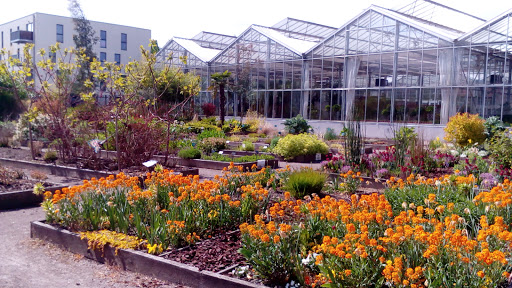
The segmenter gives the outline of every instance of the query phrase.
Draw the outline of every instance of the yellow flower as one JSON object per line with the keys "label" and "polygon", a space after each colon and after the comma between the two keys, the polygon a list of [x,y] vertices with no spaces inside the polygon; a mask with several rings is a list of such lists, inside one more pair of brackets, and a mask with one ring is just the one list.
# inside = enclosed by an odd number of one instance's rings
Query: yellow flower
{"label": "yellow flower", "polygon": [[150,254],[154,254],[155,250],[156,252],[157,244],[153,244],[155,245],[148,245],[148,253]]}
{"label": "yellow flower", "polygon": [[156,243],[152,245],[148,245],[148,253],[156,255],[163,251],[162,244],[157,245]]}

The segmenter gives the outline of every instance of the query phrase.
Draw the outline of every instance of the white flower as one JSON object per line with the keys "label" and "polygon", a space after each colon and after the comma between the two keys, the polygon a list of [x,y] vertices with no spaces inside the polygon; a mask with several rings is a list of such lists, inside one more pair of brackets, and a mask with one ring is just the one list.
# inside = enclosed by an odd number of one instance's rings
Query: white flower
{"label": "white flower", "polygon": [[459,154],[460,153],[456,150],[450,150],[450,153],[454,156],[458,156]]}
{"label": "white flower", "polygon": [[479,151],[477,154],[479,155],[477,156],[484,157],[488,155],[487,151],[483,150]]}

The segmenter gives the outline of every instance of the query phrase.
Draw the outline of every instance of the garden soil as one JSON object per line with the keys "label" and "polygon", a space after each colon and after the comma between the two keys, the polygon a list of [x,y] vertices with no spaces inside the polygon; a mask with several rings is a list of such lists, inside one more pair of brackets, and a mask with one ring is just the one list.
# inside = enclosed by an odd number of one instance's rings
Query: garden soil
{"label": "garden soil", "polygon": [[44,220],[44,213],[41,207],[0,212],[0,288],[16,288],[21,287],[26,288],[81,287],[102,288],[111,287],[115,288],[128,287],[139,287],[150,288],[163,287],[167,288],[176,287],[186,287],[179,285],[175,285],[139,274],[121,270],[116,267],[105,265],[72,253],[65,251],[58,247],[39,240],[30,239],[30,222],[36,220]]}

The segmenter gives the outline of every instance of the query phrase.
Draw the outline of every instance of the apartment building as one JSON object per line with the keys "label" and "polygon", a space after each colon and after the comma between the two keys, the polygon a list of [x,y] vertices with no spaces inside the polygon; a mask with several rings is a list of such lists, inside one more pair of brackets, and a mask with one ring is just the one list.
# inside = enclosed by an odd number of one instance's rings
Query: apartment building
{"label": "apartment building", "polygon": [[[34,51],[38,51],[42,48],[46,49],[57,42],[61,43],[61,48],[76,47],[72,37],[75,33],[73,19],[70,17],[59,16],[42,13],[35,13],[0,25],[0,47],[8,50],[11,54],[18,57],[23,54],[23,46],[27,43],[34,43]],[[132,60],[140,60],[140,50],[141,45],[147,46],[151,37],[151,30],[127,26],[94,21],[90,21],[98,41],[94,46],[93,50],[100,61],[116,62],[121,64],[125,64]]]}

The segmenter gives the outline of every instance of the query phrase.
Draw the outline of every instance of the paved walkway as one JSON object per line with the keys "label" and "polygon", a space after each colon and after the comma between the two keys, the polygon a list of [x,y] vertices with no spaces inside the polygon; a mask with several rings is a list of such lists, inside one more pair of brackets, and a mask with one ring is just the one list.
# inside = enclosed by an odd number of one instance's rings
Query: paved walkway
{"label": "paved walkway", "polygon": [[40,207],[26,209],[0,212],[0,288],[27,288],[78,287],[105,288],[109,287],[118,288],[127,287],[131,288],[140,287],[150,288],[161,287],[169,288],[174,287],[184,287],[134,273],[120,270],[119,268],[101,264],[83,257],[63,250],[53,245],[34,239],[30,239],[30,221],[44,220],[44,212]]}

